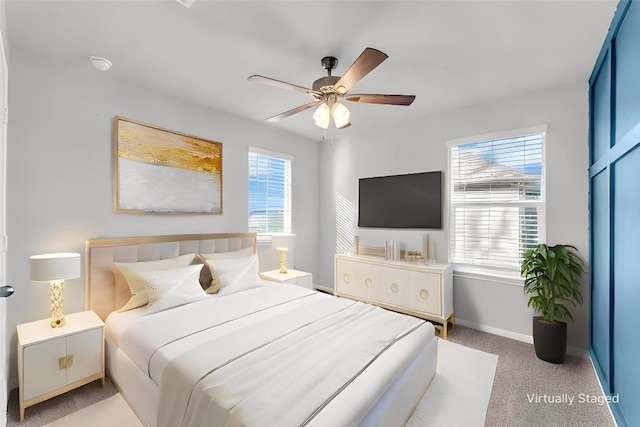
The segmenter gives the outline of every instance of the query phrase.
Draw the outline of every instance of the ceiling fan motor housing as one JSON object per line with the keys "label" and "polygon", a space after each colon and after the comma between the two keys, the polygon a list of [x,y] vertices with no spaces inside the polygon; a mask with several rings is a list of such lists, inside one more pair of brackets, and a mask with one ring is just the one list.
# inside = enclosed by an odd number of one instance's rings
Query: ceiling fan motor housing
{"label": "ceiling fan motor housing", "polygon": [[336,82],[337,83],[340,78],[339,76],[326,76],[321,78],[320,78],[315,81],[312,86],[313,91],[321,91],[321,88],[329,86],[333,86]]}

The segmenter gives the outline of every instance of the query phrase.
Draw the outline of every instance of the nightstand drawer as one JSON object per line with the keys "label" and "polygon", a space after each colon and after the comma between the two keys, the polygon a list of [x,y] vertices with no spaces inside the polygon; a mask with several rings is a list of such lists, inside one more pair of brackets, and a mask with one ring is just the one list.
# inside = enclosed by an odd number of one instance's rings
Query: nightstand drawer
{"label": "nightstand drawer", "polygon": [[103,339],[102,328],[69,336],[67,339],[67,355],[72,357],[72,363],[67,365],[67,383],[72,383],[101,372],[102,370],[102,348],[101,344]]}
{"label": "nightstand drawer", "polygon": [[72,383],[102,372],[102,327],[83,332],[27,346],[23,348],[24,401],[28,400],[51,392]]}
{"label": "nightstand drawer", "polygon": [[25,347],[23,351],[24,368],[29,368],[24,370],[24,399],[29,400],[38,396],[43,395],[66,385],[67,372],[63,369],[59,369],[59,358],[66,355],[66,340],[62,339],[56,339]]}

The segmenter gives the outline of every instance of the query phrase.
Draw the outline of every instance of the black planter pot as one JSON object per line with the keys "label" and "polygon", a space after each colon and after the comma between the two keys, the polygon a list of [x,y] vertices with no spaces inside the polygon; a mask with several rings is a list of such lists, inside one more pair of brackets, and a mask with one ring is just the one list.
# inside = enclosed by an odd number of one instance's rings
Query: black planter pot
{"label": "black planter pot", "polygon": [[535,351],[538,358],[551,363],[560,364],[564,362],[566,353],[567,339],[567,326],[566,322],[552,322],[544,320],[541,316],[533,317],[533,334]]}

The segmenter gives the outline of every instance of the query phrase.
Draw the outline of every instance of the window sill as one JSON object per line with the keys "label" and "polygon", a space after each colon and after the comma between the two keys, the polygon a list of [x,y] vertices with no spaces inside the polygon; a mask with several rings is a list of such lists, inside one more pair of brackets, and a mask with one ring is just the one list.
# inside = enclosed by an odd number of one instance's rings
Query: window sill
{"label": "window sill", "polygon": [[483,267],[460,264],[454,264],[453,271],[454,277],[459,277],[500,283],[517,286],[524,286],[524,278],[521,277],[518,272],[487,267]]}

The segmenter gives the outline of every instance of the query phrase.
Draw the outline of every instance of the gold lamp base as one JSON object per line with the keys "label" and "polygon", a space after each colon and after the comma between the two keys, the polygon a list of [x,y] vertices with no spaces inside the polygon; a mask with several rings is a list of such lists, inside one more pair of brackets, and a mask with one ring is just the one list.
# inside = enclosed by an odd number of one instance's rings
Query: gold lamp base
{"label": "gold lamp base", "polygon": [[51,281],[50,284],[51,298],[50,296],[51,307],[51,311],[52,319],[50,323],[52,328],[58,328],[62,327],[66,325],[66,321],[64,317],[62,311],[63,302],[64,284],[64,280],[58,280],[56,281]]}
{"label": "gold lamp base", "polygon": [[287,257],[287,250],[281,250],[280,253],[280,269],[279,273],[282,274],[286,274],[288,273],[286,265]]}

